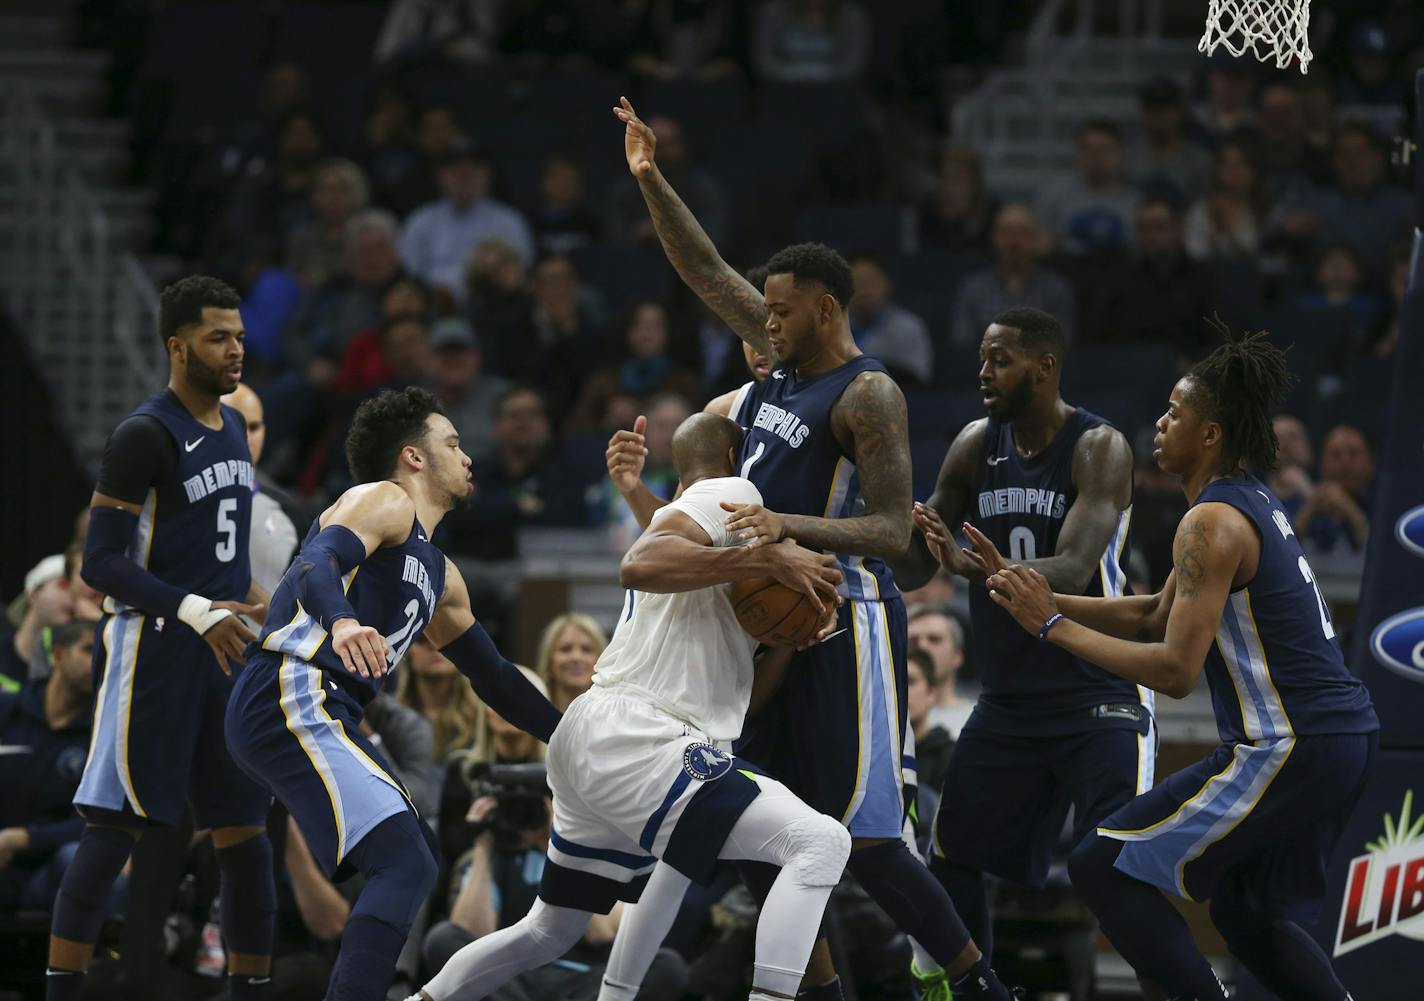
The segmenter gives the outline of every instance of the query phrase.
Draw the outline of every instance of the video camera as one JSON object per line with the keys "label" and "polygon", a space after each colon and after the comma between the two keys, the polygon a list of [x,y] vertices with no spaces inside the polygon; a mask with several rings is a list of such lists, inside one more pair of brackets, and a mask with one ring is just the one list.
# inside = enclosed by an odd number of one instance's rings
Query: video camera
{"label": "video camera", "polygon": [[[473,799],[493,795],[498,805],[480,828],[493,830],[497,841],[506,844],[517,841],[521,832],[542,831],[548,828],[550,823],[544,799],[548,794],[546,766],[541,762],[506,764],[474,762],[467,766],[464,777]],[[479,832],[473,829],[472,836]]]}

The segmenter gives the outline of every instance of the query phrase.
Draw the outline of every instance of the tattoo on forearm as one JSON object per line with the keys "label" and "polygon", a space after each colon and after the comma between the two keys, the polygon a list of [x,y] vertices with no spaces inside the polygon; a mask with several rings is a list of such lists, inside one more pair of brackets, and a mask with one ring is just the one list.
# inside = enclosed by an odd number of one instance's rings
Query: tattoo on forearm
{"label": "tattoo on forearm", "polygon": [[1187,526],[1181,530],[1174,545],[1174,564],[1178,574],[1177,583],[1178,594],[1190,598],[1198,596],[1205,577],[1205,560],[1207,545],[1205,529],[1199,526]]}
{"label": "tattoo on forearm", "polygon": [[888,376],[878,373],[854,380],[834,408],[832,419],[850,437],[865,504],[864,516],[836,521],[827,530],[838,538],[836,551],[897,557],[908,547],[912,530],[910,514],[912,503],[911,468],[908,440],[906,404],[902,392]]}
{"label": "tattoo on forearm", "polygon": [[660,172],[652,179],[639,183],[658,237],[670,262],[690,288],[741,337],[760,349],[764,349],[767,312],[764,298],[754,287],[722,260],[716,248],[691,212]]}

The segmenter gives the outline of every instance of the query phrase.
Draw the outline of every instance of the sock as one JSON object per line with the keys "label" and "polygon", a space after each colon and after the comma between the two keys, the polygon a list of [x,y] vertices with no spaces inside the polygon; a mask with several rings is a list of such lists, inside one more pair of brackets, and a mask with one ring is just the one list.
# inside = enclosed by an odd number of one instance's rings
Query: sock
{"label": "sock", "polygon": [[1174,995],[1208,1001],[1228,998],[1217,977],[1195,944],[1183,918],[1157,888],[1123,873],[1113,867],[1124,843],[1090,833],[1068,858],[1071,881],[1099,920],[1104,934],[1139,975],[1149,978]]}
{"label": "sock", "polygon": [[987,956],[981,955],[971,968],[957,978],[951,979],[951,988],[955,999],[988,999],[988,1001],[1012,1001],[1012,996],[990,967]]}
{"label": "sock", "polygon": [[57,970],[49,967],[46,972],[46,1001],[80,1001],[85,979],[84,972]]}
{"label": "sock", "polygon": [[1337,977],[1327,955],[1309,934],[1297,924],[1255,906],[1245,893],[1234,887],[1219,886],[1211,902],[1211,916],[1231,951],[1263,985],[1279,997],[1302,1001],[1337,1001],[1349,995]]}
{"label": "sock", "polygon": [[965,924],[972,939],[984,955],[992,959],[993,949],[993,929],[984,876],[977,870],[950,862],[935,854],[929,864],[932,873],[948,893],[960,918]]}
{"label": "sock", "polygon": [[271,975],[255,976],[240,974],[228,974],[227,979],[227,1001],[269,1001],[272,995],[272,979]]}
{"label": "sock", "polygon": [[943,968],[951,970],[971,939],[946,890],[918,858],[912,855],[901,841],[892,841],[852,851],[847,868],[879,906]]}
{"label": "sock", "polygon": [[276,904],[271,843],[264,832],[227,848],[215,850],[221,876],[219,904],[221,929],[225,947],[229,952],[253,956],[271,956],[273,945]]}
{"label": "sock", "polygon": [[845,1001],[839,976],[826,983],[803,990],[796,995],[798,1001]]}

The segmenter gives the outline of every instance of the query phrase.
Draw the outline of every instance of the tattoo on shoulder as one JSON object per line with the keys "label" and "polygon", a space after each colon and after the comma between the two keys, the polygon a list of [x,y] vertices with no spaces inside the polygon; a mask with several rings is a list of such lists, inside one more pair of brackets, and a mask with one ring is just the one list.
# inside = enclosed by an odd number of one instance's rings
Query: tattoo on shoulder
{"label": "tattoo on shoulder", "polygon": [[1180,595],[1190,598],[1198,596],[1205,577],[1205,562],[1207,542],[1205,529],[1198,525],[1188,525],[1181,529],[1174,544],[1174,565],[1177,571],[1177,590]]}

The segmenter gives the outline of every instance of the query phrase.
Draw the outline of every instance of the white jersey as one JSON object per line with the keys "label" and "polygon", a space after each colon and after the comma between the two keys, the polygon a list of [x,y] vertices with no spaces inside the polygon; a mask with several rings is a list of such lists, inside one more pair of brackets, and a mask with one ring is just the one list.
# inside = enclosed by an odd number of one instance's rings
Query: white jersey
{"label": "white jersey", "polygon": [[[740,735],[750,699],[756,641],[741,628],[734,614],[730,597],[731,584],[723,584],[686,592],[659,595],[629,590],[616,632],[596,664],[593,685],[633,692],[664,711],[689,723],[715,741],[731,741]],[[714,548],[735,546],[740,542],[728,533],[720,503],[761,504],[761,494],[751,482],[738,476],[700,480],[686,489],[682,496],[655,512],[649,530],[675,510],[693,519],[708,535]]]}

